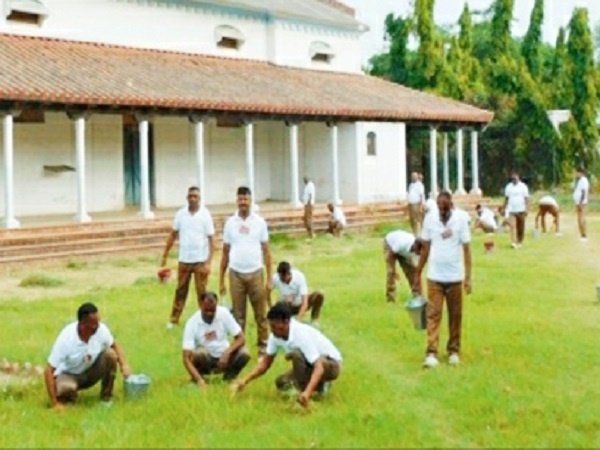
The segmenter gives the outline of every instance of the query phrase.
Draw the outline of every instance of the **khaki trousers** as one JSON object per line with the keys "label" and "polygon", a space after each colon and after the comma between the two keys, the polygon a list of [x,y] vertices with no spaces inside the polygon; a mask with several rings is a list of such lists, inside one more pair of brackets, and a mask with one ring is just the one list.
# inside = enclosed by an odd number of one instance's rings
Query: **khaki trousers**
{"label": "khaki trousers", "polygon": [[459,353],[461,342],[462,302],[462,282],[444,283],[429,280],[427,281],[428,295],[428,301],[426,309],[427,315],[427,345],[426,354],[432,353],[437,355],[439,342],[439,330],[441,322],[443,310],[443,304],[445,299],[448,313],[449,333],[449,339],[447,345],[447,349],[448,353]]}
{"label": "khaki trousers", "polygon": [[225,370],[221,371],[218,367],[219,358],[211,356],[204,348],[200,347],[193,352],[192,358],[192,362],[201,375],[204,376],[213,373],[223,373],[223,380],[230,381],[236,378],[244,367],[245,367],[250,359],[250,355],[245,346],[243,346],[230,356],[229,361]]}
{"label": "khaki trousers", "polygon": [[111,400],[117,366],[117,356],[113,349],[109,349],[100,353],[100,354],[92,366],[86,371],[80,374],[73,374],[65,373],[61,374],[56,377],[56,390],[57,398],[63,402],[76,400],[79,390],[88,389],[101,380],[101,390],[100,395],[101,399],[106,401]]}
{"label": "khaki trousers", "polygon": [[311,204],[305,204],[304,207],[304,211],[303,222],[309,236],[309,237],[313,237],[313,205]]}
{"label": "khaki trousers", "polygon": [[409,220],[412,231],[414,235],[418,237],[420,234],[423,219],[422,206],[420,203],[414,204],[409,203],[408,206]]}
{"label": "khaki trousers", "polygon": [[[298,350],[294,350],[286,355],[286,359],[291,360],[292,364],[292,369],[277,377],[275,383],[278,390],[286,390],[292,387],[303,391],[309,383],[314,367],[305,359],[303,354]],[[318,386],[317,390],[321,389],[324,382],[336,380],[339,377],[341,366],[339,362],[329,357],[321,357],[318,359],[322,362],[324,369],[324,373]]]}
{"label": "khaki trousers", "polygon": [[189,286],[192,275],[193,275],[195,284],[198,307],[200,307],[200,298],[206,291],[208,279],[208,273],[204,272],[204,262],[188,263],[179,262],[178,267],[178,284],[175,293],[170,318],[170,322],[175,324],[179,322],[182,313],[188,296]]}
{"label": "khaki trousers", "polygon": [[[311,320],[319,320],[320,312],[324,302],[324,294],[319,291],[315,291],[308,296],[308,311],[311,311]],[[290,306],[290,310],[292,315],[297,315],[300,311],[301,305],[296,306]]]}
{"label": "khaki trousers", "polygon": [[407,280],[409,288],[412,290],[412,286],[414,279],[416,269],[413,264],[409,259],[395,253],[392,250],[384,239],[383,244],[383,248],[386,265],[386,297],[388,302],[395,302],[396,298],[396,276],[395,278],[396,270],[396,261],[399,264]]}
{"label": "khaki trousers", "polygon": [[328,232],[337,237],[339,237],[344,227],[339,221],[335,220],[330,220],[328,224]]}
{"label": "khaki trousers", "polygon": [[266,316],[267,312],[267,302],[262,269],[249,274],[240,273],[230,269],[229,274],[230,290],[233,309],[233,315],[243,331],[245,331],[246,319],[247,299],[249,299],[251,305],[254,313],[254,317],[257,327],[257,344],[260,350],[266,348],[268,333],[268,328]]}

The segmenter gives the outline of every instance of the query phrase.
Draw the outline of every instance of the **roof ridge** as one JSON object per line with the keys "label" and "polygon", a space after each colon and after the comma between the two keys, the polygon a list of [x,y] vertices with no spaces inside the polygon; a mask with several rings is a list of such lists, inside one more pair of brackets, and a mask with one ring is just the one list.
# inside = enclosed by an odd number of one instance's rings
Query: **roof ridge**
{"label": "roof ridge", "polygon": [[338,0],[316,0],[316,1],[327,5],[332,7],[345,14],[355,17],[355,13],[356,13],[355,9]]}

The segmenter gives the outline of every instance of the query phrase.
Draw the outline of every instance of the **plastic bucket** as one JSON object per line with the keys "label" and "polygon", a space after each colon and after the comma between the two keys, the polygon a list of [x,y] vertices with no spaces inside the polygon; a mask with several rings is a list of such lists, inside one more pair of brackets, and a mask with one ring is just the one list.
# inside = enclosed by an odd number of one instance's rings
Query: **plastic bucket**
{"label": "plastic bucket", "polygon": [[540,230],[538,229],[533,229],[532,231],[532,235],[533,239],[539,239],[541,235]]}
{"label": "plastic bucket", "polygon": [[600,302],[600,284],[599,284],[597,285],[596,286],[596,291],[597,297],[597,301]]}
{"label": "plastic bucket", "polygon": [[494,241],[485,241],[484,243],[484,247],[485,253],[489,253],[493,251],[495,247]]}
{"label": "plastic bucket", "polygon": [[425,330],[427,326],[426,312],[426,308],[427,302],[423,297],[419,296],[415,296],[408,300],[405,305],[405,309],[407,310],[409,317],[413,325],[416,330]]}
{"label": "plastic bucket", "polygon": [[158,270],[157,275],[159,282],[163,284],[167,284],[169,281],[171,277],[172,272],[170,268],[162,268]]}
{"label": "plastic bucket", "polygon": [[133,374],[128,377],[124,382],[125,398],[132,399],[144,397],[148,390],[151,383],[150,377],[144,374]]}

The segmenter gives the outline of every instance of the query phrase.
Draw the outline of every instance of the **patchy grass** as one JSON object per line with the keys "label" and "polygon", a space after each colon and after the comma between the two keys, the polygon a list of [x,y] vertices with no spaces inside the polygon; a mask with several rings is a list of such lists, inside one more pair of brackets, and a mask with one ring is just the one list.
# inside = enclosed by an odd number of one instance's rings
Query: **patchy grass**
{"label": "patchy grass", "polygon": [[64,285],[64,280],[46,275],[42,274],[33,274],[28,276],[21,280],[19,286],[28,288],[33,287],[51,288],[58,287]]}

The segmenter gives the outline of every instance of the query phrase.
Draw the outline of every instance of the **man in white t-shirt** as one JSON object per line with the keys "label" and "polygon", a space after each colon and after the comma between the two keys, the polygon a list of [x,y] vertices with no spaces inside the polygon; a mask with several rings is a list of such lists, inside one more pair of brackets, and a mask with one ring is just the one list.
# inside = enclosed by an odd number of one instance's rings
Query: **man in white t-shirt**
{"label": "man in white t-shirt", "polygon": [[411,177],[411,182],[408,187],[407,192],[407,197],[409,220],[412,231],[415,236],[419,236],[422,225],[425,200],[425,192],[423,183],[422,183],[418,172],[412,172]]}
{"label": "man in white t-shirt", "polygon": [[313,182],[309,177],[305,176],[303,180],[305,185],[303,195],[304,212],[303,221],[308,234],[308,237],[312,239],[314,237],[313,226],[313,210],[315,202],[315,186]]}
{"label": "man in white t-shirt", "polygon": [[297,399],[302,406],[307,406],[314,392],[326,393],[330,382],[338,378],[341,368],[342,357],[339,351],[330,340],[315,328],[292,319],[288,304],[284,302],[278,302],[269,310],[268,317],[271,333],[268,341],[266,353],[248,375],[236,385],[236,391],[240,392],[253,380],[261,376],[269,370],[279,349],[283,350],[286,355],[286,360],[292,361],[292,369],[276,378],[277,389],[281,391],[292,389],[297,389],[301,391]]}
{"label": "man in white t-shirt", "polygon": [[[212,292],[207,292],[202,295],[200,302],[200,310],[193,315],[187,320],[184,330],[182,346],[183,352],[182,356],[184,366],[194,383],[201,388],[207,386],[204,377],[212,373],[222,373],[224,381],[231,381],[235,379],[251,358],[245,347],[245,339],[243,331],[227,308],[218,305],[217,295]],[[228,342],[230,337],[233,337],[232,343]]]}
{"label": "man in white t-shirt", "polygon": [[423,363],[424,367],[432,368],[438,365],[439,328],[441,323],[444,299],[447,304],[449,319],[449,338],[446,349],[449,355],[448,362],[452,365],[458,365],[461,342],[463,288],[468,295],[471,291],[471,256],[470,245],[471,237],[468,223],[453,210],[451,193],[441,192],[437,199],[439,214],[427,216],[424,222],[422,235],[423,245],[418,266],[415,274],[413,290],[421,294],[421,274],[424,267],[428,262],[427,281],[427,339],[426,356]]}
{"label": "man in white t-shirt", "polygon": [[550,214],[554,220],[555,232],[557,235],[560,234],[559,226],[559,222],[560,216],[559,206],[557,202],[553,197],[549,195],[544,195],[538,202],[538,210],[537,214],[535,218],[535,228],[538,229],[539,227],[539,223],[541,223],[542,232],[546,233],[546,225],[545,218],[546,214]]}
{"label": "man in white t-shirt", "polygon": [[179,323],[188,295],[190,281],[193,274],[195,284],[197,301],[199,305],[201,295],[205,292],[210,272],[213,252],[213,237],[215,232],[212,218],[209,210],[200,204],[200,193],[198,188],[194,186],[188,189],[187,198],[188,205],[178,210],[174,219],[172,229],[167,238],[161,261],[161,266],[165,267],[169,253],[175,241],[179,239],[178,273],[177,286],[174,296],[170,317],[167,328],[172,328]]}
{"label": "man in white t-shirt", "polygon": [[65,326],[55,341],[48,359],[48,364],[44,374],[45,382],[52,409],[62,409],[65,402],[73,402],[77,399],[78,391],[90,388],[100,381],[101,385],[100,397],[103,402],[111,402],[117,365],[119,365],[124,378],[130,377],[131,371],[123,352],[113,337],[109,329],[101,322],[97,307],[91,303],[84,303],[77,310],[77,321]]}
{"label": "man in white t-shirt", "polygon": [[497,230],[497,225],[494,212],[489,208],[478,204],[475,209],[476,210],[477,218],[474,224],[474,229],[480,228],[486,233],[493,233]]}
{"label": "man in white t-shirt", "polygon": [[505,196],[504,209],[508,208],[510,216],[509,218],[511,226],[511,245],[514,249],[521,247],[524,239],[525,231],[525,220],[527,215],[529,198],[529,193],[527,185],[520,180],[518,173],[514,172],[511,175],[511,180],[505,188]]}
{"label": "man in white t-shirt", "polygon": [[[296,316],[299,320],[303,319],[306,312],[311,311],[311,321],[313,325],[318,326],[320,312],[324,302],[324,294],[318,290],[309,294],[308,286],[305,275],[300,271],[294,268],[286,261],[281,261],[278,265],[277,272],[273,277],[273,289],[277,290],[279,294],[279,301],[284,301],[288,303],[292,316]],[[267,293],[270,305],[271,291]]]}
{"label": "man in white t-shirt", "polygon": [[576,179],[573,194],[573,199],[575,203],[577,212],[577,219],[580,236],[581,241],[587,241],[586,209],[589,195],[589,181],[586,176],[586,172],[583,167],[579,167],[576,171]]}
{"label": "man in white t-shirt", "polygon": [[[266,292],[272,289],[272,267],[268,228],[265,220],[260,216],[251,210],[252,199],[249,187],[242,186],[237,189],[237,212],[228,218],[224,226],[223,237],[223,248],[220,266],[219,291],[221,296],[226,295],[227,291],[225,287],[225,273],[229,268],[229,284],[234,317],[245,332],[247,303],[248,298],[253,310],[257,329],[257,342],[259,353],[264,353],[268,336],[268,327],[266,318],[267,306]],[[266,268],[266,284],[264,279],[263,268]]]}
{"label": "man in white t-shirt", "polygon": [[328,203],[327,207],[331,214],[328,226],[328,232],[334,236],[339,237],[342,231],[346,226],[346,219],[344,214],[342,210],[339,206],[335,206],[331,203]]}
{"label": "man in white t-shirt", "polygon": [[400,265],[410,288],[412,288],[416,266],[415,262],[420,253],[422,245],[421,239],[417,238],[411,233],[401,230],[397,230],[388,233],[384,238],[383,245],[384,256],[386,264],[386,298],[388,302],[395,302],[396,298],[396,282],[399,278],[396,269],[396,261]]}

